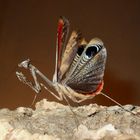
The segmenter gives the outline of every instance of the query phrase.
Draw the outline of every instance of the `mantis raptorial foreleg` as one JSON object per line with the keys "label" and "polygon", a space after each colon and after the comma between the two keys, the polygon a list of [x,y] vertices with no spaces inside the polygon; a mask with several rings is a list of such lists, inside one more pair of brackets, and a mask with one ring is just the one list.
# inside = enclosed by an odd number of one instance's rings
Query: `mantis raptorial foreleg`
{"label": "mantis raptorial foreleg", "polygon": [[45,88],[43,89],[45,89],[50,93],[56,98],[59,100],[63,100],[63,96],[62,96],[61,92],[58,92],[58,96],[46,87],[44,84],[40,83],[39,82],[37,79],[37,75],[39,75],[50,87],[54,87],[54,83],[49,80],[46,76],[39,71],[36,67],[31,64],[29,59],[26,60],[22,62],[17,66],[22,67],[26,69],[29,69],[34,80],[34,84],[31,82],[27,80],[27,79],[22,72],[16,72],[16,74],[19,80],[30,87],[37,93],[39,93],[41,90],[41,86]]}

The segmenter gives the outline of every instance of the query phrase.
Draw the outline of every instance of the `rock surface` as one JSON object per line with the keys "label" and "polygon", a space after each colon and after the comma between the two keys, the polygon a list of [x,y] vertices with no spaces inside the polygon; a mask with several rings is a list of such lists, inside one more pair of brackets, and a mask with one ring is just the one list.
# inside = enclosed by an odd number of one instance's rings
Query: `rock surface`
{"label": "rock surface", "polygon": [[117,106],[105,107],[107,106],[99,106],[96,104],[92,104],[84,106],[75,107],[71,107],[63,105],[59,103],[54,102],[50,102],[44,99],[36,104],[36,108],[34,111],[30,108],[20,107],[13,111],[6,109],[0,109],[0,140],[140,140],[140,107],[135,107],[132,105],[127,105],[123,107],[126,109],[132,111],[138,115],[134,115],[128,112]]}

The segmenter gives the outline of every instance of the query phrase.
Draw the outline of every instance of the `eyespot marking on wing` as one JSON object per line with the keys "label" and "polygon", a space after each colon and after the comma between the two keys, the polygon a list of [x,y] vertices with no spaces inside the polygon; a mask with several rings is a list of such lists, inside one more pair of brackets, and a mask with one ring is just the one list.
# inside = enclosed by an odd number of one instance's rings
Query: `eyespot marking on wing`
{"label": "eyespot marking on wing", "polygon": [[102,46],[98,45],[95,45],[88,47],[85,53],[85,54],[88,60],[89,57],[89,59],[95,55],[101,50]]}

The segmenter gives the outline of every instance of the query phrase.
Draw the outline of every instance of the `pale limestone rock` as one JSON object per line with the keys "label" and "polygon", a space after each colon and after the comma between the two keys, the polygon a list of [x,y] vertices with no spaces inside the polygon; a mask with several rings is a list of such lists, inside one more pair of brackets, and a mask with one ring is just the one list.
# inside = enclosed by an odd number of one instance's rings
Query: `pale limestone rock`
{"label": "pale limestone rock", "polygon": [[13,111],[6,109],[0,109],[0,140],[140,140],[140,116],[137,114],[140,114],[140,107],[135,107],[132,105],[128,105],[124,106],[125,109],[130,110],[136,113],[137,115],[134,115],[121,109],[120,107],[116,106],[107,107],[103,106],[99,106],[96,104],[84,105],[86,106],[72,107],[66,106],[59,103],[54,102],[50,102],[44,99],[35,105],[36,109],[34,110],[30,108],[20,107]]}

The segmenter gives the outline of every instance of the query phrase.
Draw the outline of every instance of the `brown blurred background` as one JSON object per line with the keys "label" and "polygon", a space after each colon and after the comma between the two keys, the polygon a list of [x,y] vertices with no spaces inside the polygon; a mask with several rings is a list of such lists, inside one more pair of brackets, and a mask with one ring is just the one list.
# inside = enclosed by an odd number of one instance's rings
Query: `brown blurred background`
{"label": "brown blurred background", "polygon": [[[36,0],[1,0],[0,3],[0,108],[8,107],[13,109],[19,106],[30,106],[34,96],[34,92],[30,88],[19,82],[15,75],[15,71],[17,70],[17,64],[23,60],[29,58],[31,59],[33,64],[38,67],[41,71],[51,79],[53,75],[55,62],[55,51],[56,31],[58,18],[62,15],[68,18],[71,24],[71,30],[76,29],[80,29],[85,37],[88,41],[94,37],[98,37],[103,40],[108,52],[108,56],[105,74],[105,83],[104,92],[122,104],[131,104],[140,105],[140,0],[109,0],[105,1],[101,0],[89,0],[85,1],[79,0],[69,0],[71,1],[63,0],[44,0],[40,1]],[[88,103],[96,103],[104,105],[108,105],[115,104],[100,95],[92,100],[85,102]],[[37,100],[38,101],[45,97],[51,100],[57,100],[44,90],[38,97]]]}

